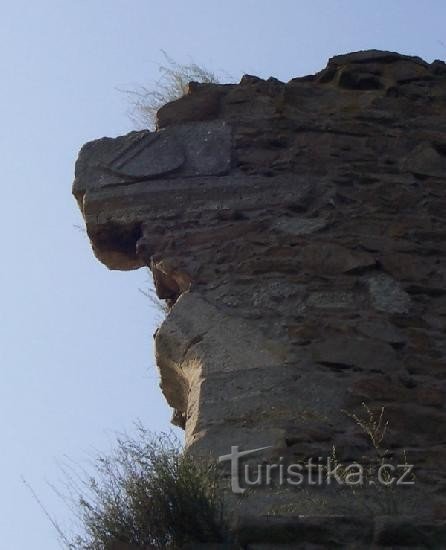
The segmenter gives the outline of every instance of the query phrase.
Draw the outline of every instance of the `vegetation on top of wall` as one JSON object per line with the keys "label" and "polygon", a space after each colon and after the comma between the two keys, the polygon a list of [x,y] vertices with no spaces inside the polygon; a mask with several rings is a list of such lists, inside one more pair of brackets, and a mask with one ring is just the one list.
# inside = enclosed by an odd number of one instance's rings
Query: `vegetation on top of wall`
{"label": "vegetation on top of wall", "polygon": [[165,64],[160,65],[159,69],[161,76],[157,82],[152,86],[142,86],[135,90],[125,90],[130,102],[131,106],[130,118],[137,128],[144,128],[155,129],[156,125],[156,113],[162,106],[183,96],[187,93],[189,83],[193,81],[203,83],[219,83],[219,80],[215,73],[193,62],[185,64],[178,63],[173,59],[163,50],[161,50],[165,60]]}

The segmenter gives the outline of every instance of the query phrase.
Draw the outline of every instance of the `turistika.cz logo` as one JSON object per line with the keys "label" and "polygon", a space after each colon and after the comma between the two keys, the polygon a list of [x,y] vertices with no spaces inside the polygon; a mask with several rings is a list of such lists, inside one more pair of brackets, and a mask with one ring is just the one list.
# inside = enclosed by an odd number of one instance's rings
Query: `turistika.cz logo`
{"label": "turistika.cz logo", "polygon": [[231,446],[231,453],[218,458],[218,463],[230,462],[232,492],[236,494],[243,494],[247,488],[276,485],[283,486],[298,487],[303,485],[318,486],[335,484],[354,487],[378,484],[385,486],[394,486],[414,485],[413,465],[407,464],[395,464],[382,461],[372,471],[361,464],[354,462],[347,464],[339,464],[333,456],[312,458],[302,463],[284,464],[284,457],[279,457],[278,462],[267,464],[261,463],[253,465],[242,463],[242,459],[271,448],[270,446],[241,451],[239,446]]}

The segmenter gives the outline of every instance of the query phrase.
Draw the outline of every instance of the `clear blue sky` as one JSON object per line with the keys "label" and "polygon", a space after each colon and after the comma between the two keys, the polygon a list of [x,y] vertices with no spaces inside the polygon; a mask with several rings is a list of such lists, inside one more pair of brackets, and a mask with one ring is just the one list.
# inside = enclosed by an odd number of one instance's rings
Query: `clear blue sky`
{"label": "clear blue sky", "polygon": [[50,525],[19,479],[24,474],[51,512],[64,523],[69,516],[45,483],[58,481],[57,463],[67,456],[80,463],[95,449],[108,450],[115,430],[132,429],[132,422],[138,417],[152,430],[166,430],[170,413],[159,392],[151,339],[158,315],[138,290],[147,280],[144,271],[128,273],[110,272],[94,259],[85,235],[73,227],[82,222],[70,190],[77,151],[86,140],[125,133],[133,128],[126,115],[126,99],[117,90],[156,80],[162,49],[179,62],[194,61],[216,71],[224,70],[238,80],[244,72],[284,80],[321,69],[331,55],[367,48],[388,49],[421,56],[428,61],[446,56],[446,5],[443,0],[414,1],[408,0],[342,1],[188,0],[17,0],[3,3],[0,18],[0,103],[3,209],[0,221],[2,246],[0,355],[1,361],[0,415],[2,446],[0,457],[1,492],[0,507],[0,545],[3,550],[54,550],[60,546]]}

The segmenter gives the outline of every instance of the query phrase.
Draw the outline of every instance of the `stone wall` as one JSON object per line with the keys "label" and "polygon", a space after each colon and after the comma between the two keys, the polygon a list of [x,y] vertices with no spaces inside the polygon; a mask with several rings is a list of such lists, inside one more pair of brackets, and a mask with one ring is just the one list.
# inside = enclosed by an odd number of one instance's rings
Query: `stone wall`
{"label": "stone wall", "polygon": [[[383,51],[366,51],[333,57],[320,73],[284,82],[245,75],[239,84],[223,85],[190,83],[189,94],[159,110],[157,132],[143,131],[87,143],[79,153],[73,192],[82,211],[95,256],[112,270],[150,266],[159,298],[165,299],[172,309],[156,335],[156,356],[163,394],[174,411],[174,423],[185,428],[187,447],[194,453],[228,454],[234,444],[246,449],[270,446],[260,460],[301,460],[335,453],[341,462],[362,461],[375,452],[365,431],[351,416],[364,417],[364,407],[383,412],[388,423],[385,445],[394,458],[406,451],[408,462],[415,464],[416,487],[401,498],[402,512],[443,519],[446,511],[446,392],[446,65],[439,61],[429,64],[420,59]],[[301,496],[279,489],[274,497],[265,489],[262,497],[245,507],[255,516],[291,509],[295,513],[339,513],[339,495],[331,493],[322,500]]]}

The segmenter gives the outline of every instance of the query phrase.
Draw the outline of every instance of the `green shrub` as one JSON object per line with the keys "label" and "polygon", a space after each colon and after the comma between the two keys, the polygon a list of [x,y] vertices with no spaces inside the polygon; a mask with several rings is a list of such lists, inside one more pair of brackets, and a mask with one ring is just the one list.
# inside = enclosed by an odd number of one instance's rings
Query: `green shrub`
{"label": "green shrub", "polygon": [[171,436],[163,435],[155,437],[139,426],[137,437],[119,438],[116,451],[110,456],[99,458],[96,463],[96,475],[82,483],[82,490],[78,495],[78,515],[85,533],[78,536],[68,546],[73,549],[92,550],[109,550],[118,543],[161,549],[177,549],[188,543],[221,542],[225,540],[226,534],[222,518],[222,503],[218,495],[216,468],[212,461],[198,461],[181,451],[178,441]]}

